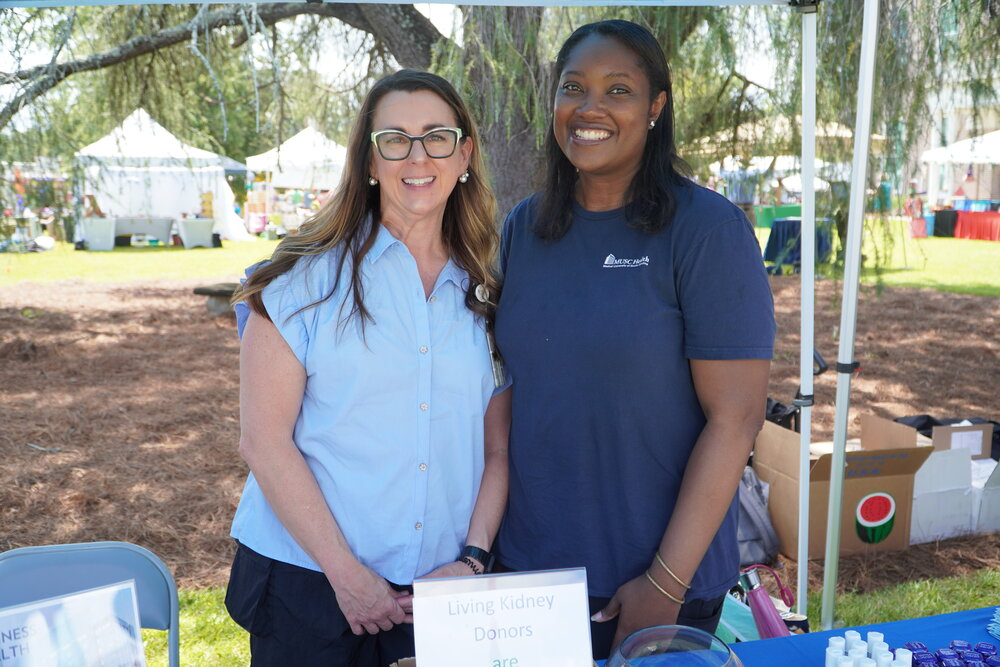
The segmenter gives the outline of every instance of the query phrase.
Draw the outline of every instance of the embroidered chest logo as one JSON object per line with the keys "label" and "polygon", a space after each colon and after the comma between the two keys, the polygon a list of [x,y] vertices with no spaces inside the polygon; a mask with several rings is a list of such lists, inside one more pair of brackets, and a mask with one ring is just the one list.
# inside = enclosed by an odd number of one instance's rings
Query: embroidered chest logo
{"label": "embroidered chest logo", "polygon": [[609,254],[605,259],[603,265],[604,268],[632,268],[649,265],[649,257],[647,256],[631,259],[622,259],[616,258],[613,254]]}

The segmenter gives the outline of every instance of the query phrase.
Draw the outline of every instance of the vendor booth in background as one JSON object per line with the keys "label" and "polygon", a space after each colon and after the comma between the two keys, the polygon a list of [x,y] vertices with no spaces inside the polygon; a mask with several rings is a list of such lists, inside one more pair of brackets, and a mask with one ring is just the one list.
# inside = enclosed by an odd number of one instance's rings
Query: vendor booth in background
{"label": "vendor booth in background", "polygon": [[[234,208],[235,198],[226,181],[223,157],[185,144],[155,121],[142,109],[137,109],[109,134],[77,152],[75,158],[81,177],[80,194],[85,200],[98,203],[100,215],[84,215],[79,234],[92,249],[109,249],[106,240],[120,235],[142,233],[153,236],[165,245],[171,241],[173,224],[177,225],[178,233],[185,245],[210,245],[213,232],[226,239],[245,240],[250,238]],[[208,243],[204,238],[207,229]]]}
{"label": "vendor booth in background", "polygon": [[294,231],[316,207],[312,205],[317,192],[329,192],[337,187],[345,164],[347,149],[311,127],[307,127],[275,148],[258,155],[246,158],[248,194],[245,210],[246,227],[253,233],[270,232],[274,234]]}

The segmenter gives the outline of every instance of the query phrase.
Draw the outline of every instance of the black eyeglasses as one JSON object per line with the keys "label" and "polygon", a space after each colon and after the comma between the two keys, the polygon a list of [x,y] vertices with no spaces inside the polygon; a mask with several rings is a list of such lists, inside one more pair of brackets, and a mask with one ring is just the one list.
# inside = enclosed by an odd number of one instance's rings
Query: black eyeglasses
{"label": "black eyeglasses", "polygon": [[428,157],[436,159],[443,159],[452,156],[462,135],[462,129],[451,127],[439,127],[419,136],[410,135],[400,131],[391,129],[376,131],[371,133],[371,140],[376,146],[381,157],[387,160],[394,161],[404,160],[410,155],[414,141],[420,141]]}

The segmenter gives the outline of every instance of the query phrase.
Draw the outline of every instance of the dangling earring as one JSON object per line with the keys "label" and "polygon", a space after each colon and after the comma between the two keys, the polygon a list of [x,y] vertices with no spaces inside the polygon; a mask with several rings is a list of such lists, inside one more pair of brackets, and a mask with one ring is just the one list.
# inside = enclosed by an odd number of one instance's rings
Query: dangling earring
{"label": "dangling earring", "polygon": [[466,171],[458,179],[460,183],[467,183],[469,178],[469,173],[470,172]]}
{"label": "dangling earring", "polygon": [[370,177],[368,181],[370,186],[375,186],[378,184],[378,180],[374,177]]}
{"label": "dangling earring", "polygon": [[653,129],[655,126],[655,120],[651,120],[649,123],[649,129]]}

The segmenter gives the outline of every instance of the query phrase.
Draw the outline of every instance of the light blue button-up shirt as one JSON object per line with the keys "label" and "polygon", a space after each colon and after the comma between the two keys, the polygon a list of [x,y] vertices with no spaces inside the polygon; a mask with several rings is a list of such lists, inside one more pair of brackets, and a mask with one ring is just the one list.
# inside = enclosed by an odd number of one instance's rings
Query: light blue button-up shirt
{"label": "light blue button-up shirt", "polygon": [[[351,308],[349,259],[333,297],[301,312],[295,312],[329,294],[336,278],[339,250],[305,258],[262,290],[264,304],[272,321],[306,371],[306,385],[293,436],[356,558],[391,582],[405,584],[456,558],[465,541],[484,466],[484,415],[494,390],[484,325],[463,303],[469,275],[451,260],[441,271],[430,297],[426,299],[416,262],[405,245],[380,226],[374,245],[362,261],[365,306],[374,318],[362,331],[357,315],[344,322]],[[274,559],[312,569],[320,569],[281,525],[252,474],[247,480],[230,534],[251,549]]]}

